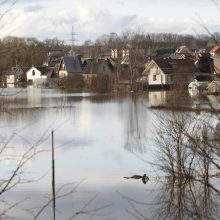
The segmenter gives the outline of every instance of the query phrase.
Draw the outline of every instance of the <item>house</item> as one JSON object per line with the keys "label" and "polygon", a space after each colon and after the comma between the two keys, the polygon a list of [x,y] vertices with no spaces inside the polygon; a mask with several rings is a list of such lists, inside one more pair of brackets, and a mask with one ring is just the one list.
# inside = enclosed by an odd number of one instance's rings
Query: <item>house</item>
{"label": "house", "polygon": [[208,53],[200,53],[196,54],[196,59],[195,64],[198,70],[198,72],[203,73],[210,73],[210,75],[213,71],[213,59],[212,59],[210,54]]}
{"label": "house", "polygon": [[186,46],[185,45],[181,45],[183,46],[178,47],[175,53],[182,54],[187,54],[191,53],[190,49]]}
{"label": "house", "polygon": [[129,49],[117,49],[111,50],[111,57],[114,58],[122,58],[126,56],[131,57],[129,56],[133,56],[146,57],[149,53],[149,46],[145,47],[141,48],[142,47],[138,48],[134,48],[130,47]]}
{"label": "house", "polygon": [[213,79],[213,75],[210,73],[203,73],[199,72],[194,75],[194,79],[193,81],[189,83],[188,87],[190,94],[197,94],[207,92],[207,89],[209,84]]}
{"label": "house", "polygon": [[83,71],[83,67],[82,63],[81,58],[80,56],[64,56],[61,61],[59,66],[58,71],[59,78],[62,78],[70,76],[74,74],[75,73],[80,73],[80,75]]}
{"label": "house", "polygon": [[129,49],[112,49],[111,52],[111,57],[114,58],[120,58],[128,55],[129,57]]}
{"label": "house", "polygon": [[90,59],[86,59],[83,64],[84,67],[83,72],[84,75],[91,75],[104,74],[108,74],[108,75],[112,74],[113,68],[113,66],[110,60],[108,59],[104,59],[100,58],[96,59],[88,58]]}
{"label": "house", "polygon": [[45,85],[48,81],[49,78],[55,77],[55,73],[54,68],[50,68],[46,66],[42,66],[36,67],[32,66],[26,73],[27,83],[30,84],[34,84],[36,86]]}
{"label": "house", "polygon": [[212,57],[213,61],[213,72],[216,76],[220,77],[220,55],[216,55]]}
{"label": "house", "polygon": [[215,46],[210,50],[209,54],[210,53],[211,55],[212,60],[213,58],[213,71],[215,75],[220,76],[220,46],[219,44]]}
{"label": "house", "polygon": [[220,55],[220,45],[219,44],[215,46],[210,50],[209,54],[210,52],[211,56]]}
{"label": "house", "polygon": [[26,76],[24,72],[21,68],[17,66],[18,67],[14,67],[10,68],[7,70],[3,72],[4,78],[4,83],[8,84],[7,85],[20,83],[21,82],[26,82]]}
{"label": "house", "polygon": [[145,68],[142,74],[142,79],[143,77],[147,80],[145,82],[147,86],[154,87],[163,86],[165,87],[177,84],[178,85],[186,85],[193,80],[194,76],[194,74],[197,70],[194,64],[191,60],[185,59],[152,59],[145,64]]}
{"label": "house", "polygon": [[85,81],[87,82],[85,83],[90,83],[90,81],[92,77],[96,77],[98,75],[112,75],[112,74],[114,70],[114,64],[112,60],[108,59],[101,59],[103,58],[96,59],[88,58],[90,59],[85,59],[85,61],[83,63],[84,68],[82,73]]}
{"label": "house", "polygon": [[208,89],[208,93],[209,93],[213,94],[212,93],[216,94],[216,93],[220,94],[220,79],[218,78],[219,79],[215,79],[210,83],[209,84],[207,88]]}

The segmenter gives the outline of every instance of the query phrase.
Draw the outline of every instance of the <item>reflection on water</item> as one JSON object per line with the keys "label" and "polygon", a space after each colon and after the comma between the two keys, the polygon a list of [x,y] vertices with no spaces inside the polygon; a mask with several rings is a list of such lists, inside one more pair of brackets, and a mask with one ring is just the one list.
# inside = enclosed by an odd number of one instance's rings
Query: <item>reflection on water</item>
{"label": "reflection on water", "polygon": [[160,219],[166,216],[166,219],[202,219],[206,220],[211,219],[219,219],[218,206],[219,206],[218,202],[218,196],[208,185],[193,181],[186,181],[185,179],[180,178],[174,182],[173,180],[166,181],[161,190],[160,195],[158,195],[158,208],[155,213],[154,219]]}
{"label": "reflection on water", "polygon": [[141,153],[145,152],[147,143],[147,132],[149,133],[150,129],[146,127],[147,121],[148,119],[147,114],[146,107],[143,102],[143,99],[134,95],[134,96],[128,98],[126,102],[122,105],[123,108],[122,113],[122,117],[124,120],[124,125],[126,132],[126,136],[124,146],[124,148],[131,152],[134,152]]}
{"label": "reflection on water", "polygon": [[187,180],[181,177],[177,179],[169,178],[161,180],[160,184],[157,183],[159,186],[153,196],[151,194],[151,200],[144,197],[148,196],[147,192],[142,198],[134,199],[134,197],[129,197],[122,193],[121,196],[124,200],[128,202],[128,206],[127,209],[129,214],[137,219],[153,219],[158,220],[162,219],[173,220],[195,219],[208,220],[215,219],[219,219],[219,194],[215,192],[212,188],[205,184],[190,180],[191,181],[185,181]]}
{"label": "reflection on water", "polygon": [[[140,160],[142,158],[149,162],[153,162],[155,147],[152,140],[156,131],[152,125],[155,120],[155,116],[147,106],[163,103],[167,96],[166,92],[154,92],[140,96],[127,96],[115,97],[108,95],[99,95],[87,93],[64,93],[56,90],[36,89],[14,89],[5,89],[3,93],[7,95],[4,99],[5,108],[0,112],[0,145],[4,146],[7,142],[7,150],[0,169],[1,178],[7,177],[7,172],[11,172],[16,164],[15,160],[9,160],[9,155],[23,155],[30,146],[37,146],[39,153],[27,163],[22,173],[25,180],[38,180],[30,183],[23,184],[9,192],[5,197],[9,202],[18,201],[28,198],[18,208],[9,213],[17,219],[33,219],[31,213],[37,213],[42,205],[46,204],[51,197],[50,193],[51,189],[51,152],[51,130],[55,130],[55,149],[56,183],[57,190],[61,187],[60,194],[65,194],[66,190],[70,191],[79,183],[77,190],[57,201],[57,214],[60,219],[67,219],[76,214],[84,208],[84,215],[77,215],[77,219],[124,219],[125,213],[127,220],[135,219],[145,219],[152,216],[159,219],[159,216],[168,216],[167,219],[176,219],[164,211],[168,209],[173,211],[180,208],[179,212],[183,214],[182,208],[193,213],[192,206],[198,211],[201,205],[213,208],[216,200],[213,190],[205,192],[205,187],[198,183],[166,180],[161,184],[154,180],[153,176],[155,171],[150,163]],[[140,208],[140,214],[135,211],[133,202],[122,199],[122,195],[128,195],[138,201],[146,198],[145,205]],[[50,204],[43,212],[39,219],[51,219],[51,213]],[[137,181],[128,180],[122,177],[136,177]],[[143,179],[145,172],[149,179]],[[200,196],[198,201],[194,202],[196,196]],[[95,215],[91,215],[91,210],[95,210]],[[63,188],[66,183],[73,183]],[[180,205],[187,201],[183,208]],[[201,196],[198,191],[204,191]],[[205,204],[205,199],[211,200]],[[153,208],[148,205],[153,202]],[[154,200],[155,196],[160,202]],[[206,215],[202,212],[201,216]],[[98,192],[98,196],[94,197]],[[35,208],[34,210],[28,208]]]}
{"label": "reflection on water", "polygon": [[156,106],[165,105],[167,101],[167,91],[150,91],[148,94],[149,105],[150,104],[152,106]]}
{"label": "reflection on water", "polygon": [[[219,198],[220,194],[219,181],[219,158],[216,151],[220,146],[219,137],[219,119],[218,115],[214,115],[204,114],[199,116],[195,116],[191,113],[171,111],[172,112],[161,112],[157,113],[157,123],[155,139],[156,144],[155,149],[157,153],[155,165],[166,176],[155,178],[159,183],[160,180],[160,186],[157,190],[157,196],[150,202],[146,202],[142,200],[136,200],[121,194],[123,198],[127,201],[130,207],[129,213],[139,219],[215,219],[219,219]],[[153,210],[153,214],[150,214],[144,210],[144,207]]]}

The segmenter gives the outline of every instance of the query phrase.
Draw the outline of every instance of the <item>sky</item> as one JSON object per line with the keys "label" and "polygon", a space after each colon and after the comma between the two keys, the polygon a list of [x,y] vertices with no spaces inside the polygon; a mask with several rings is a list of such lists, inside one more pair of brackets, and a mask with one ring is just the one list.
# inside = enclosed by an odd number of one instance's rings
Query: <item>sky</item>
{"label": "sky", "polygon": [[66,42],[67,44],[70,43],[72,28],[73,27],[75,34],[76,44],[80,45],[87,40],[92,40],[93,42],[102,35],[114,32],[119,35],[128,30],[137,32],[138,31],[149,33],[168,32],[182,34],[207,34],[207,31],[202,27],[201,23],[205,25],[211,32],[220,32],[220,0],[127,0],[16,0],[0,0],[0,39],[6,36],[33,37],[42,40],[49,38],[57,38]]}

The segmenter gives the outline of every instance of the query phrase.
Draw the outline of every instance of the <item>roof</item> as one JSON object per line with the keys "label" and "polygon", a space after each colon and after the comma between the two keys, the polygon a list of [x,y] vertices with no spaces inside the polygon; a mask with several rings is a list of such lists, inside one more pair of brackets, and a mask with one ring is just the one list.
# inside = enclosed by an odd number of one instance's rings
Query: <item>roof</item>
{"label": "roof", "polygon": [[7,70],[3,72],[3,75],[20,75],[24,74],[24,71],[19,67],[12,67]]}
{"label": "roof", "polygon": [[175,59],[185,59],[185,55],[183,54],[177,53],[173,53],[169,55],[168,58]]}
{"label": "roof", "polygon": [[219,89],[220,87],[220,81],[218,80],[213,80],[213,81],[209,83],[209,87],[210,87],[214,85],[218,87]]}
{"label": "roof", "polygon": [[99,68],[103,65],[108,66],[112,71],[113,67],[113,66],[110,60],[108,59],[88,59],[84,61],[85,69],[84,67],[83,73],[86,74],[96,74],[103,73],[102,69]]}
{"label": "roof", "polygon": [[174,73],[172,74],[187,73],[193,73],[197,71],[197,69],[193,62],[191,60],[185,59],[154,59],[154,61],[158,66],[164,73],[165,74],[169,74]]}
{"label": "roof", "polygon": [[130,62],[129,55],[125,55],[127,56],[122,57],[121,64],[127,64],[127,66]]}
{"label": "roof", "polygon": [[177,47],[176,53],[191,53],[191,52],[187,46],[183,45],[181,46],[178,48]]}
{"label": "roof", "polygon": [[81,73],[83,71],[82,64],[80,56],[65,56],[63,59],[63,61],[65,65],[67,72],[72,73]]}
{"label": "roof", "polygon": [[31,68],[35,68],[41,72],[41,76],[42,75],[46,76],[50,78],[54,76],[55,74],[55,68],[46,66],[35,66],[37,67],[33,66],[26,71],[26,72],[30,70]]}
{"label": "roof", "polygon": [[220,45],[219,44],[217,45],[211,49],[210,53],[214,53],[218,51],[220,49]]}

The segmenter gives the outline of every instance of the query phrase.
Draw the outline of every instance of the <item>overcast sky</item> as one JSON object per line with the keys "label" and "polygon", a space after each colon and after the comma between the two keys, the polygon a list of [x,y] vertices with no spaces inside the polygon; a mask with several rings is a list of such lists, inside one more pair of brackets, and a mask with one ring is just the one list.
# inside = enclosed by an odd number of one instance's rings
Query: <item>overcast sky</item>
{"label": "overcast sky", "polygon": [[71,30],[73,25],[77,40],[76,44],[80,44],[89,39],[93,41],[104,34],[115,32],[119,34],[126,30],[136,31],[140,29],[145,32],[169,32],[183,34],[201,34],[207,32],[197,23],[201,21],[207,26],[211,32],[220,32],[220,0],[129,0],[19,0],[11,9],[9,4],[16,0],[9,0],[7,5],[1,5],[6,0],[0,0],[0,4],[1,15],[4,15],[5,10],[10,9],[6,15],[0,21],[0,38],[9,35],[24,37],[34,37],[43,40],[46,38],[52,38],[56,37],[67,42],[71,37]]}

